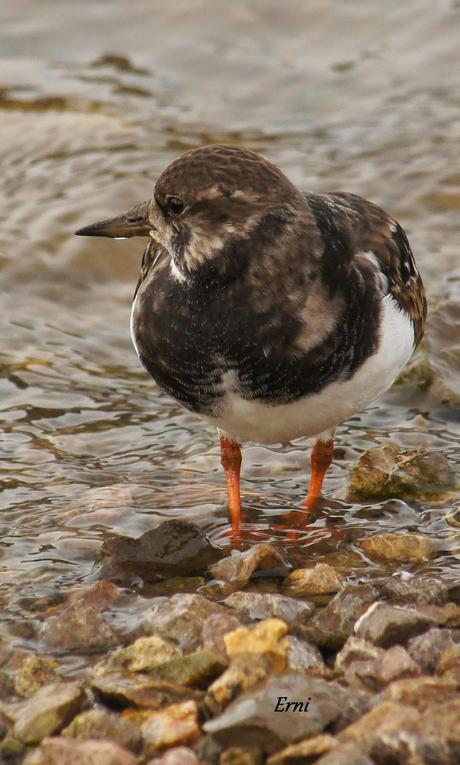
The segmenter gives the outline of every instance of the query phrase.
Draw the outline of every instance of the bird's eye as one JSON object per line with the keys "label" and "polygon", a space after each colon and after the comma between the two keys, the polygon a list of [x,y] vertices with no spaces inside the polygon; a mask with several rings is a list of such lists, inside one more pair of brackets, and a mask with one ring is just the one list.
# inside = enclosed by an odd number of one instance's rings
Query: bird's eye
{"label": "bird's eye", "polygon": [[176,196],[168,196],[166,200],[166,205],[167,211],[175,215],[180,215],[183,211],[185,206],[183,200]]}

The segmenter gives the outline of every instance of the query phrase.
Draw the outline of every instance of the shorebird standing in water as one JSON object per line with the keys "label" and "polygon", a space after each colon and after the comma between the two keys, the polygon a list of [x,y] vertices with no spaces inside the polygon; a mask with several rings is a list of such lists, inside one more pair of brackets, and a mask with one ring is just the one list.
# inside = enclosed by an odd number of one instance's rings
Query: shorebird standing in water
{"label": "shorebird standing in water", "polygon": [[335,427],[367,406],[389,387],[410,358],[423,333],[426,311],[424,289],[406,236],[401,226],[376,205],[350,193],[301,193],[278,168],[254,152],[222,144],[191,150],[171,163],[156,182],[152,199],[117,217],[78,230],[79,235],[121,238],[136,236],[150,237],[143,256],[131,314],[131,335],[140,360],[157,384],[184,406],[218,428],[234,537],[239,535],[241,516],[240,482],[241,442],[284,443],[300,437],[316,437],[311,458],[311,477],[305,507],[312,510],[321,493],[324,476],[332,460]]}

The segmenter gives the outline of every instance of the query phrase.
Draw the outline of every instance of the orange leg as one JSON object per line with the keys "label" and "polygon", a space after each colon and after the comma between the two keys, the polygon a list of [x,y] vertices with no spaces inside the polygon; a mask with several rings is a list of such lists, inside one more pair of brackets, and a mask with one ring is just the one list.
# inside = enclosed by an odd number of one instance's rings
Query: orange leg
{"label": "orange leg", "polygon": [[234,536],[239,536],[241,517],[240,478],[240,470],[242,459],[240,445],[222,434],[220,435],[221,457],[221,463],[224,469],[226,477],[228,499],[230,511],[232,528],[232,532]]}
{"label": "orange leg", "polygon": [[325,475],[332,461],[334,442],[332,438],[326,441],[318,439],[313,448],[311,456],[311,474],[308,494],[305,503],[305,507],[309,510],[313,510],[320,496]]}

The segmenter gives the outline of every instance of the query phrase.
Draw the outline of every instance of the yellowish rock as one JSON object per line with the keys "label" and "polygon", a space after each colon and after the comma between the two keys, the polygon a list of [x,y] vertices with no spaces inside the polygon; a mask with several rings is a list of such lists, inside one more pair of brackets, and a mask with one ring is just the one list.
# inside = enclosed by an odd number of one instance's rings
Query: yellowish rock
{"label": "yellowish rock", "polygon": [[150,714],[140,727],[148,752],[152,753],[166,747],[195,742],[200,734],[200,729],[198,723],[198,708],[195,701],[187,701],[182,703],[171,705],[160,711]]}
{"label": "yellowish rock", "polygon": [[158,636],[155,635],[147,637],[141,637],[125,649],[125,654],[128,668],[134,671],[148,671],[163,664],[180,655],[178,649],[171,643]]}
{"label": "yellowish rock", "polygon": [[332,593],[336,593],[341,589],[343,582],[343,577],[331,566],[325,563],[317,563],[313,568],[297,569],[291,572],[284,581],[283,585],[288,595],[315,595]]}
{"label": "yellowish rock", "polygon": [[271,670],[272,665],[268,654],[264,655],[244,654],[233,659],[229,668],[209,686],[209,693],[218,704],[227,704],[240,693],[253,687],[261,681],[265,679]]}
{"label": "yellowish rock", "polygon": [[328,752],[338,745],[335,738],[328,734],[320,734],[304,740],[290,745],[278,752],[274,754],[267,759],[267,765],[290,765],[291,762],[298,762],[304,758],[308,762]]}
{"label": "yellowish rock", "polygon": [[389,561],[418,563],[429,559],[436,553],[436,546],[433,541],[421,535],[414,533],[406,533],[402,534],[390,533],[383,533],[374,535],[358,542],[358,546],[370,557]]}
{"label": "yellowish rock", "polygon": [[281,671],[285,668],[287,660],[288,643],[284,636],[288,633],[288,628],[285,622],[276,618],[271,618],[263,621],[252,627],[240,627],[224,636],[224,641],[229,658],[235,658],[244,654],[264,654],[269,653],[272,660],[274,671]]}
{"label": "yellowish rock", "polygon": [[18,695],[23,696],[30,696],[38,690],[39,688],[56,679],[56,670],[59,666],[58,662],[50,658],[38,655],[32,655],[27,657],[23,660],[15,678],[15,690]]}

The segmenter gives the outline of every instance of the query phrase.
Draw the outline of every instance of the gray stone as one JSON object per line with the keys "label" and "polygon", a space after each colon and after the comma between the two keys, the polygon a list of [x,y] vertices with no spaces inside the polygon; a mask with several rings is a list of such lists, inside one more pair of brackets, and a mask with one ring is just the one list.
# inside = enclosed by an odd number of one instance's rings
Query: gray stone
{"label": "gray stone", "polygon": [[198,594],[180,593],[168,598],[156,598],[151,608],[145,613],[144,630],[147,634],[157,634],[167,639],[173,640],[182,650],[193,650],[201,645],[203,625],[210,615],[224,615],[229,613],[227,609],[209,600]]}
{"label": "gray stone", "polygon": [[287,659],[287,668],[291,670],[296,670],[303,672],[313,669],[319,670],[324,668],[325,664],[319,649],[314,645],[293,635],[288,635],[286,639],[288,644]]}
{"label": "gray stone", "polygon": [[404,643],[412,637],[426,631],[434,624],[434,620],[428,616],[414,609],[393,606],[382,602],[378,602],[370,606],[366,612],[359,618],[354,627],[355,635],[383,647],[388,647],[397,643]]}
{"label": "gray stone", "polygon": [[[320,732],[340,717],[353,698],[353,694],[336,683],[288,672],[270,678],[264,688],[241,696],[231,703],[221,715],[205,723],[203,728],[222,744],[237,742],[242,746],[249,744],[262,747],[265,752],[272,752],[278,749],[282,743],[290,743]],[[308,711],[301,714],[298,708],[281,712],[275,710],[277,703],[279,709],[289,700],[306,702],[310,699]]]}
{"label": "gray stone", "polygon": [[291,628],[308,622],[315,609],[312,604],[297,599],[274,593],[242,592],[238,591],[227,597],[224,602],[228,606],[236,610],[242,618],[246,618],[252,621],[275,617],[282,619]]}
{"label": "gray stone", "polygon": [[84,705],[86,698],[80,683],[76,682],[58,683],[56,682],[43,686],[28,700],[17,705],[14,710],[14,716],[15,722],[13,731],[15,737],[28,744],[38,743],[44,738],[61,730]]}
{"label": "gray stone", "polygon": [[210,571],[215,578],[222,579],[236,587],[244,587],[250,580],[256,571],[269,571],[279,576],[288,573],[289,568],[277,549],[268,543],[260,543],[243,552],[234,550],[230,556],[222,559],[210,567]]}
{"label": "gray stone", "polygon": [[109,712],[101,707],[79,713],[62,732],[62,736],[77,739],[108,740],[137,753],[142,749],[142,736],[139,728],[128,720],[117,714]]}
{"label": "gray stone", "polygon": [[304,635],[318,645],[328,650],[337,650],[341,648],[348,637],[352,634],[354,625],[357,620],[368,608],[370,604],[374,602],[377,596],[376,588],[368,584],[347,585],[322,609],[313,617],[311,621],[302,631]]}
{"label": "gray stone", "polygon": [[408,651],[410,655],[421,667],[425,673],[434,673],[443,652],[447,649],[460,639],[458,636],[457,641],[453,639],[454,631],[448,629],[432,628],[425,633],[411,639],[408,644]]}
{"label": "gray stone", "polygon": [[372,498],[384,498],[388,497],[426,499],[445,494],[457,487],[457,479],[453,468],[446,457],[441,452],[432,452],[424,448],[416,449],[403,449],[392,444],[387,444],[370,449],[364,453],[353,467],[346,486],[340,494],[348,501],[360,501]]}
{"label": "gray stone", "polygon": [[120,536],[109,538],[103,544],[99,554],[103,576],[127,584],[137,577],[146,582],[153,582],[171,577],[196,575],[205,571],[209,564],[218,560],[222,553],[211,542],[199,526],[184,520],[172,519],[164,522],[136,539]]}
{"label": "gray stone", "polygon": [[204,623],[202,629],[202,637],[203,649],[210,652],[218,654],[226,659],[227,655],[224,639],[225,635],[241,626],[240,620],[232,613],[220,613],[208,615]]}
{"label": "gray stone", "polygon": [[34,759],[28,759],[28,765],[137,765],[137,758],[129,751],[109,741],[76,741],[60,737],[55,738],[48,738],[43,741]]}

